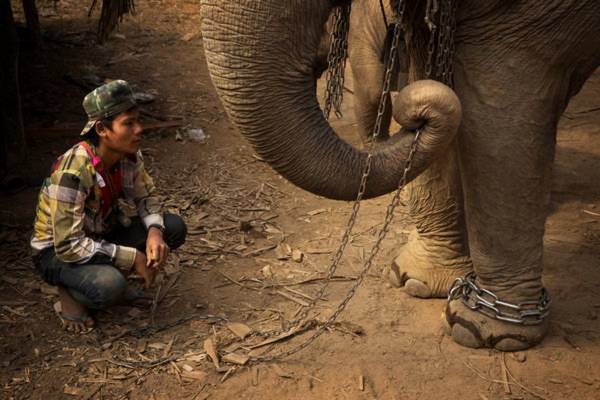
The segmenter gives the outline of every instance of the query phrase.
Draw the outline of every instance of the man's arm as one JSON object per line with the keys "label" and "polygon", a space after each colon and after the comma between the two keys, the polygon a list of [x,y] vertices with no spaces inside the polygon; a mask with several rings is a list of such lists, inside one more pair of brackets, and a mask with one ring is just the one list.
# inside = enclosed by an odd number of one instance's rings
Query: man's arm
{"label": "man's arm", "polygon": [[58,259],[70,263],[84,263],[90,260],[94,255],[101,254],[109,256],[116,266],[122,268],[130,268],[134,263],[136,255],[136,248],[121,246],[102,240],[96,241],[86,235],[84,231],[85,211],[85,202],[94,184],[94,177],[82,168],[82,171],[57,171],[52,174],[49,188],[49,197],[55,252]]}
{"label": "man's arm", "polygon": [[153,180],[147,172],[145,168],[141,152],[138,152],[135,168],[134,177],[134,200],[138,213],[148,231],[151,227],[155,227],[164,232],[164,223],[161,211],[161,205],[158,199],[155,195],[155,186]]}

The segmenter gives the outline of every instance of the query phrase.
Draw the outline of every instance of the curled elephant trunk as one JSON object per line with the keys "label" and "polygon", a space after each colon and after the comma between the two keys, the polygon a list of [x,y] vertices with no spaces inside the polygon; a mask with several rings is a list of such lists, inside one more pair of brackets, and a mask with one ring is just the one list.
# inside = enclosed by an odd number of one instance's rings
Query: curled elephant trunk
{"label": "curled elephant trunk", "polygon": [[[331,10],[331,1],[305,0],[301,1],[263,0],[203,0],[201,5],[203,20],[202,30],[206,57],[213,82],[230,119],[254,147],[259,155],[284,177],[299,187],[319,195],[334,199],[349,200],[355,199],[368,153],[356,149],[338,137],[324,118],[315,95],[314,61],[324,24]],[[404,127],[405,134],[396,135],[384,145],[374,151],[371,170],[364,198],[373,197],[391,192],[397,188],[414,136],[414,129],[421,129],[421,137],[408,179],[412,179],[425,169],[437,154],[445,149],[457,131],[461,116],[460,103],[452,90],[440,83],[432,81],[420,81],[406,87],[398,96],[396,117]]]}

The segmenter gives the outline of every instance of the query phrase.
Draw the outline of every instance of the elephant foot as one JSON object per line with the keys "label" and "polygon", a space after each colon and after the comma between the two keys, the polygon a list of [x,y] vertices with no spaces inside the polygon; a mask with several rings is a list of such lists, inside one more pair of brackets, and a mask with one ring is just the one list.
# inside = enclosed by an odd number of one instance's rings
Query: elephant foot
{"label": "elephant foot", "polygon": [[527,349],[541,342],[548,330],[548,322],[547,318],[540,325],[522,325],[493,319],[479,312],[469,309],[460,299],[450,300],[446,307],[445,314],[445,328],[455,342],[463,346],[473,348],[492,348],[502,351],[518,351]]}
{"label": "elephant foot", "polygon": [[437,244],[431,244],[427,245],[416,235],[411,234],[409,242],[403,246],[399,254],[393,261],[391,266],[385,269],[383,273],[388,283],[394,287],[403,288],[405,292],[414,297],[423,298],[442,298],[447,296],[449,288],[456,279],[473,270],[469,256],[460,255],[444,246]]}

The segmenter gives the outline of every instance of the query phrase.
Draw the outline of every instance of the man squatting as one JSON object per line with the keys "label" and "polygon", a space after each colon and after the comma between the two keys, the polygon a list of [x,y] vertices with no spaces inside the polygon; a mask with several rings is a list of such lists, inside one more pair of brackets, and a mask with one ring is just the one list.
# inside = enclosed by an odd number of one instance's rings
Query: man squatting
{"label": "man squatting", "polygon": [[[143,292],[134,290],[128,286],[126,278],[133,270],[144,279],[144,288],[150,288],[159,268],[167,258],[169,251],[183,245],[186,235],[186,226],[178,215],[161,213],[161,206],[154,195],[155,187],[151,178],[145,170],[140,148],[143,130],[139,120],[139,112],[130,86],[124,80],[116,80],[97,88],[84,97],[83,106],[89,120],[81,132],[82,140],[58,158],[43,184],[39,195],[31,244],[36,270],[47,283],[58,286],[60,301],[55,304],[55,309],[66,330],[77,332],[87,332],[93,329],[95,322],[87,310],[100,310],[120,302],[132,302],[143,297]],[[135,211],[128,216],[123,212],[128,208]]]}

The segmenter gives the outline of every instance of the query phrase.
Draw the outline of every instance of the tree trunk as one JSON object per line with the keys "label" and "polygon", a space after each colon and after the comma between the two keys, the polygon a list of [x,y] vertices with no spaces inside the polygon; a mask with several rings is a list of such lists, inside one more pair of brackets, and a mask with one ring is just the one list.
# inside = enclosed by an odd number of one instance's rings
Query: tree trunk
{"label": "tree trunk", "polygon": [[29,37],[34,47],[38,47],[42,44],[41,37],[41,33],[38,13],[36,5],[34,0],[23,0],[23,5],[27,26]]}
{"label": "tree trunk", "polygon": [[6,173],[11,167],[24,160],[26,143],[24,133],[22,117],[18,81],[18,54],[19,46],[15,23],[13,18],[11,6],[9,1],[2,1],[0,7],[0,43],[4,51],[0,61],[0,177]]}

